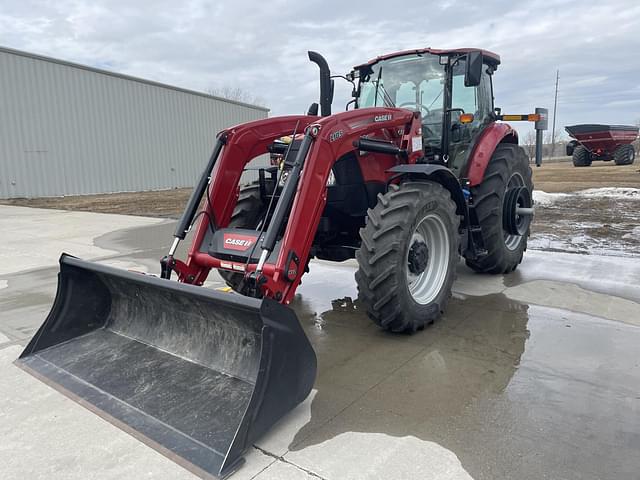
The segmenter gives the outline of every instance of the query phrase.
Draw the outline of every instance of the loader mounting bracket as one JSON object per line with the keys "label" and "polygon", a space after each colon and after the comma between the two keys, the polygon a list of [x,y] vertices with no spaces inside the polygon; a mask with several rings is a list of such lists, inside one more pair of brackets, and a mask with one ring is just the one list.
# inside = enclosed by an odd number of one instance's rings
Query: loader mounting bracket
{"label": "loader mounting bracket", "polygon": [[171,256],[165,256],[160,260],[161,274],[161,278],[169,280],[173,270],[176,264],[175,259]]}

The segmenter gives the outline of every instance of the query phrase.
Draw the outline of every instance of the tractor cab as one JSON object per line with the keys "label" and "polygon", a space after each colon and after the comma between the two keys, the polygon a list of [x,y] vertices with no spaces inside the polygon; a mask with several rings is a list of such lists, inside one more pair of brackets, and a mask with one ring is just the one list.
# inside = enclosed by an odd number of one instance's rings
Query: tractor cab
{"label": "tractor cab", "polygon": [[426,162],[444,164],[460,176],[473,141],[486,125],[495,119],[491,76],[500,62],[499,55],[476,49],[441,50],[422,49],[402,52],[377,58],[368,63],[356,67],[347,77],[358,81],[354,94],[356,108],[379,107],[392,107],[405,108],[421,112],[423,143]]}

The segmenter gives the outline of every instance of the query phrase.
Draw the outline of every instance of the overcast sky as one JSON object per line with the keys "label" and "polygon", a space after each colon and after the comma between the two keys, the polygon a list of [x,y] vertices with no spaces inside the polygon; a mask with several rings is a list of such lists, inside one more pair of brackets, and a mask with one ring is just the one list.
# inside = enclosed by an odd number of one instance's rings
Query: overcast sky
{"label": "overcast sky", "polygon": [[[236,0],[232,1],[62,0],[3,0],[0,12],[0,45],[33,52],[202,91],[212,87],[237,86],[263,99],[273,115],[303,112],[318,95],[317,69],[307,61],[306,50],[313,49],[325,55],[334,73],[346,73],[353,66],[381,54],[410,48],[430,46],[436,48],[477,46],[500,54],[502,63],[494,77],[495,102],[506,113],[527,113],[537,106],[552,108],[556,69],[560,70],[557,128],[576,123],[634,123],[640,119],[640,4],[639,0],[599,1],[549,0],[539,2],[443,0],[439,2],[341,1],[284,1]],[[342,110],[350,92],[348,84],[337,79],[334,111]]]}

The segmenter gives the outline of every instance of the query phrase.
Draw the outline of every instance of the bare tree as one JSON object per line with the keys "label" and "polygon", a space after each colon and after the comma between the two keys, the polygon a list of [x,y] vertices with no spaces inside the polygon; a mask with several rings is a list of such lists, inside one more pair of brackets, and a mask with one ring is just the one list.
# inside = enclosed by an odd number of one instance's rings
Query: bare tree
{"label": "bare tree", "polygon": [[[640,154],[640,137],[633,142],[633,145],[636,153],[636,155]],[[635,125],[639,127],[640,127],[640,118],[636,120]]]}
{"label": "bare tree", "polygon": [[[544,142],[545,146],[544,150],[544,155],[549,157],[554,156],[559,156],[563,155],[563,151],[564,143],[560,140],[561,136],[560,130],[555,130],[555,136],[549,129],[544,136]],[[555,144],[552,144],[552,142],[555,138]]]}
{"label": "bare tree", "polygon": [[265,100],[246,91],[239,87],[233,87],[227,85],[220,87],[210,87],[207,91],[208,94],[230,100],[246,103],[259,106],[266,106]]}
{"label": "bare tree", "polygon": [[526,135],[523,140],[523,145],[528,156],[530,161],[535,157],[535,153],[536,135],[535,131],[529,131]]}

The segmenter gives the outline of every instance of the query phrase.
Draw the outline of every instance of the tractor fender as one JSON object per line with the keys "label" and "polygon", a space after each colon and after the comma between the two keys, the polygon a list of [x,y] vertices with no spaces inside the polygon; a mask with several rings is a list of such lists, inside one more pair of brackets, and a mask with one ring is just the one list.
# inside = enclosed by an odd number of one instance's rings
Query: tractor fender
{"label": "tractor fender", "polygon": [[395,174],[395,178],[402,177],[421,177],[439,183],[451,193],[452,198],[456,204],[456,214],[463,216],[465,225],[467,222],[467,205],[464,193],[458,180],[451,170],[442,165],[432,164],[399,164],[386,171]]}
{"label": "tractor fender", "polygon": [[472,146],[470,156],[467,163],[468,167],[464,177],[468,179],[470,188],[479,184],[483,181],[485,171],[492,156],[498,144],[503,143],[511,143],[518,144],[518,136],[517,131],[507,124],[493,122],[486,127],[480,134]]}

